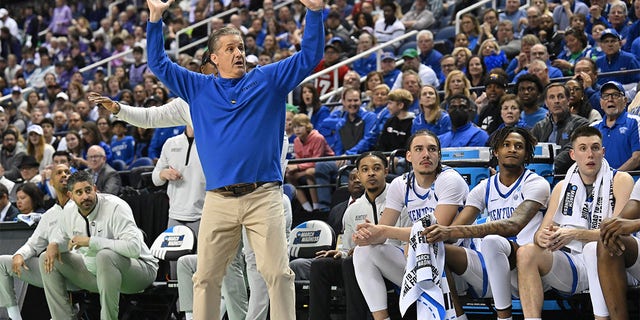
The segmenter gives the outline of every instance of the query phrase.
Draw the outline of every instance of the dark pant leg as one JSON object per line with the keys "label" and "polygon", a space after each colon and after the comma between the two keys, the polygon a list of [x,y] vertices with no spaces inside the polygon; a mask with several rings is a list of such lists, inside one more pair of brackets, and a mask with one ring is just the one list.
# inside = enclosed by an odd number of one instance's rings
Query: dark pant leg
{"label": "dark pant leg", "polygon": [[342,286],[342,260],[330,257],[320,258],[314,260],[311,265],[310,278],[309,320],[325,320],[330,319],[330,311],[331,285]]}
{"label": "dark pant leg", "polygon": [[344,284],[344,289],[346,297],[347,311],[347,319],[354,320],[370,318],[371,314],[357,282],[354,269],[352,256],[345,258],[342,262],[342,273]]}

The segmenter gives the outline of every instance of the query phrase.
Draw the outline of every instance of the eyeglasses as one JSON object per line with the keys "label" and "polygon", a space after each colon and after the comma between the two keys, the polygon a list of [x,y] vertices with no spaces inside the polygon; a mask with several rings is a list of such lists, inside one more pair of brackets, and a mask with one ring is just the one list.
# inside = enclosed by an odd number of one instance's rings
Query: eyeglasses
{"label": "eyeglasses", "polygon": [[92,160],[97,160],[103,158],[103,156],[99,155],[90,155],[92,156],[87,156],[87,159]]}
{"label": "eyeglasses", "polygon": [[583,90],[582,88],[578,87],[567,87],[568,91],[571,92],[579,92]]}
{"label": "eyeglasses", "polygon": [[618,100],[624,97],[624,95],[620,93],[606,93],[601,95],[601,100],[610,100],[608,99]]}
{"label": "eyeglasses", "polygon": [[450,104],[449,107],[449,109],[454,109],[458,108],[463,109],[468,109],[466,108],[470,107],[464,104]]}
{"label": "eyeglasses", "polygon": [[608,44],[606,45],[613,44],[619,43],[619,40],[615,39],[608,39],[606,40],[601,40],[602,45],[603,44]]}

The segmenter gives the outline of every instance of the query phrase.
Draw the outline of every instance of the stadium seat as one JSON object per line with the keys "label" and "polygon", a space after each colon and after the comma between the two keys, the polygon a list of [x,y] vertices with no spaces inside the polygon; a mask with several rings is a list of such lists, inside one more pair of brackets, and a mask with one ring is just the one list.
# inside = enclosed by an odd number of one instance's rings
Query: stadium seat
{"label": "stadium seat", "polygon": [[138,167],[145,166],[154,166],[153,160],[151,158],[147,157],[144,157],[134,160],[128,168],[130,170]]}
{"label": "stadium seat", "polygon": [[291,258],[314,258],[317,251],[330,250],[335,247],[336,236],[333,230],[326,222],[318,220],[310,220],[300,224],[291,230],[289,242],[289,253]]}

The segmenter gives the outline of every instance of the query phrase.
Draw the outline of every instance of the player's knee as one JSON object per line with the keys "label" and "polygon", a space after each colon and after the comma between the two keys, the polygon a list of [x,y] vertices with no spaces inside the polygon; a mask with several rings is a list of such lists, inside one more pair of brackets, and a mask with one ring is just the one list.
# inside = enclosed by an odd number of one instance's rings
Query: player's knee
{"label": "player's knee", "polygon": [[519,269],[531,268],[537,265],[536,263],[539,249],[535,244],[529,244],[519,248],[517,252],[517,265]]}

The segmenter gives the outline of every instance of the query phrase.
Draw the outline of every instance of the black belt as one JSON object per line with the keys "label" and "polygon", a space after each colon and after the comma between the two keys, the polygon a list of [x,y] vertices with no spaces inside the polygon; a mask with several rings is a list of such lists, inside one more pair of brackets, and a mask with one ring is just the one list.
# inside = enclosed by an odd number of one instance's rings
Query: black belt
{"label": "black belt", "polygon": [[212,191],[224,196],[228,196],[239,197],[251,193],[261,186],[269,182],[258,182],[254,183],[242,183],[230,185],[218,188]]}

